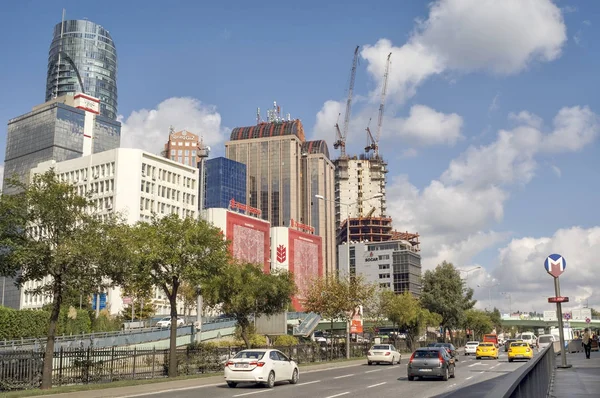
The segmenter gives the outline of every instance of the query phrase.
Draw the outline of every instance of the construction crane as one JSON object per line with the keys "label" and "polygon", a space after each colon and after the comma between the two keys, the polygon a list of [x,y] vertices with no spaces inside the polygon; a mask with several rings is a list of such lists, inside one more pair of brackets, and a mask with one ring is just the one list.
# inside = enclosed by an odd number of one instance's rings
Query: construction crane
{"label": "construction crane", "polygon": [[381,136],[381,132],[384,112],[386,95],[387,91],[387,86],[389,74],[390,60],[392,53],[389,53],[387,60],[384,76],[382,87],[380,104],[379,108],[377,130],[374,138],[371,132],[369,126],[366,128],[367,134],[367,145],[365,148],[365,152],[370,152],[368,151],[373,150],[375,159],[379,156],[378,148],[378,144]]}
{"label": "construction crane", "polygon": [[340,158],[346,158],[346,140],[348,131],[351,112],[351,108],[352,102],[353,92],[355,81],[356,71],[358,62],[359,46],[356,46],[354,54],[351,72],[350,81],[346,105],[346,109],[343,128],[340,132],[339,124],[337,122],[335,126],[336,130],[336,135],[337,139],[334,143],[334,148],[336,149],[340,148]]}

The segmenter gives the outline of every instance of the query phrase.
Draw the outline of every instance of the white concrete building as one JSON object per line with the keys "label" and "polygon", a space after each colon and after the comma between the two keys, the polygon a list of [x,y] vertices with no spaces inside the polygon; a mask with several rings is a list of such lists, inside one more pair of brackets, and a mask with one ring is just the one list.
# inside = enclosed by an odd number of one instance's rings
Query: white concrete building
{"label": "white concrete building", "polygon": [[[122,213],[126,218],[127,222],[133,224],[139,221],[150,221],[154,212],[160,217],[174,213],[183,217],[198,217],[198,169],[137,149],[120,148],[60,162],[50,161],[41,163],[31,170],[31,174],[42,173],[53,167],[61,180],[76,184],[79,194],[83,195],[90,191],[97,210],[100,214],[107,214],[114,211]],[[50,299],[32,296],[24,292],[33,285],[27,285],[21,292],[21,308],[40,308]],[[118,314],[123,308],[121,292],[118,288],[107,292],[107,307],[111,314]],[[154,301],[157,308],[157,315],[168,314],[170,307],[161,290],[156,289]],[[178,312],[183,314],[183,308],[179,308]]]}

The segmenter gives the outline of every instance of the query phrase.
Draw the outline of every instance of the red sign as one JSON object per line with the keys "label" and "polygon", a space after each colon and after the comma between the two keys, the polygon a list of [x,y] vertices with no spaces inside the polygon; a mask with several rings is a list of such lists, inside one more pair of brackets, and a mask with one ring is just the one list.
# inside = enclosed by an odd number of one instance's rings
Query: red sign
{"label": "red sign", "polygon": [[591,319],[590,318],[586,318],[585,321],[585,322],[589,324],[591,321]]}
{"label": "red sign", "polygon": [[280,264],[281,263],[285,262],[287,257],[286,254],[286,247],[283,245],[279,245],[277,248],[277,254],[276,252],[277,260]]}
{"label": "red sign", "polygon": [[549,297],[548,300],[549,303],[558,303],[569,302],[569,298],[567,297]]}
{"label": "red sign", "polygon": [[249,214],[253,214],[259,216],[263,213],[262,212],[261,210],[241,203],[237,202],[233,199],[231,199],[229,205],[230,209],[238,209]]}
{"label": "red sign", "polygon": [[298,222],[291,218],[290,227],[295,228],[293,227],[312,233],[314,233],[315,230],[314,227]]}

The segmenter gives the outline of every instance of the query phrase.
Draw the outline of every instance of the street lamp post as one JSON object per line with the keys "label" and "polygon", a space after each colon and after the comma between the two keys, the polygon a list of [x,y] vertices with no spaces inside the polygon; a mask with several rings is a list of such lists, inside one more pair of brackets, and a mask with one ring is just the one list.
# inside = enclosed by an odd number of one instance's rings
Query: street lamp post
{"label": "street lamp post", "polygon": [[466,275],[465,280],[467,285],[468,283],[468,281],[469,273],[480,269],[482,268],[481,266],[477,266],[466,270],[463,270],[459,269],[459,272],[464,272]]}
{"label": "street lamp post", "polygon": [[494,287],[498,286],[500,284],[497,282],[490,285],[482,285],[478,284],[477,287],[488,288],[489,297],[490,313],[493,309],[492,304],[491,293],[491,289]]}
{"label": "street lamp post", "polygon": [[512,314],[512,295],[510,293],[506,292],[502,292],[501,294],[505,296],[509,301],[509,315]]}
{"label": "street lamp post", "polygon": [[[350,215],[349,213],[350,205],[357,204],[358,201],[351,203],[345,203],[325,198],[323,195],[318,195],[318,194],[314,197],[320,200],[331,202],[342,205],[346,206],[347,211],[346,228],[346,235],[347,256],[346,269],[348,278],[350,278],[350,225],[349,227],[350,219]],[[346,358],[349,359],[350,357],[350,323],[348,320],[346,323]],[[369,200],[382,197],[384,195],[380,193],[364,200],[363,201]]]}

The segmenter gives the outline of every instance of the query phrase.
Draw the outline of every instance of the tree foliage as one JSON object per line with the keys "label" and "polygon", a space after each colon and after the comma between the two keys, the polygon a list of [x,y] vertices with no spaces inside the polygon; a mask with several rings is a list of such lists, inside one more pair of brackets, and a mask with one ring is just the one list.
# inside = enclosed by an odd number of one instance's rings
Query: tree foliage
{"label": "tree foliage", "polygon": [[128,273],[124,275],[125,285],[139,287],[157,286],[163,291],[170,304],[171,326],[170,339],[169,378],[177,375],[176,339],[177,335],[177,300],[180,288],[185,281],[195,286],[204,283],[221,272],[229,260],[227,245],[219,229],[209,224],[204,219],[197,220],[190,218],[181,219],[175,213],[162,218],[155,217],[151,222],[140,222],[133,227],[130,234],[130,243],[132,263]]}
{"label": "tree foliage", "polygon": [[202,287],[202,294],[208,306],[219,307],[221,311],[235,318],[240,329],[240,335],[247,347],[251,347],[250,335],[251,331],[250,316],[273,315],[285,311],[297,289],[292,274],[285,272],[274,272],[266,275],[262,270],[262,266],[258,264],[232,262],[226,266],[222,272]]}
{"label": "tree foliage", "polygon": [[34,281],[39,285],[31,293],[50,296],[52,303],[43,368],[42,389],[50,388],[54,343],[61,307],[65,296],[82,292],[92,292],[117,281],[114,277],[122,252],[113,244],[113,231],[121,221],[116,217],[110,217],[103,222],[90,211],[91,203],[87,198],[79,195],[74,185],[60,181],[52,168],[45,173],[35,175],[28,185],[14,178],[7,183],[16,189],[16,194],[0,196],[0,275],[16,277],[17,284],[23,287],[27,282]]}
{"label": "tree foliage", "polygon": [[494,307],[493,311],[489,312],[490,311],[486,311],[487,314],[490,320],[492,327],[492,329],[496,330],[496,333],[499,333],[502,329],[502,324],[501,319],[502,319],[500,311],[495,307]]}
{"label": "tree foliage", "polygon": [[481,339],[483,334],[490,333],[493,328],[493,324],[488,313],[487,312],[474,309],[470,309],[465,312],[464,323],[464,328],[472,330],[473,339]]}
{"label": "tree foliage", "polygon": [[450,263],[445,261],[433,270],[426,271],[423,278],[423,286],[421,296],[422,305],[431,312],[439,314],[441,318],[440,324],[447,330],[461,327],[464,322],[465,311],[472,308],[476,302],[472,299],[473,295],[472,289],[466,289],[463,281],[458,270]]}

